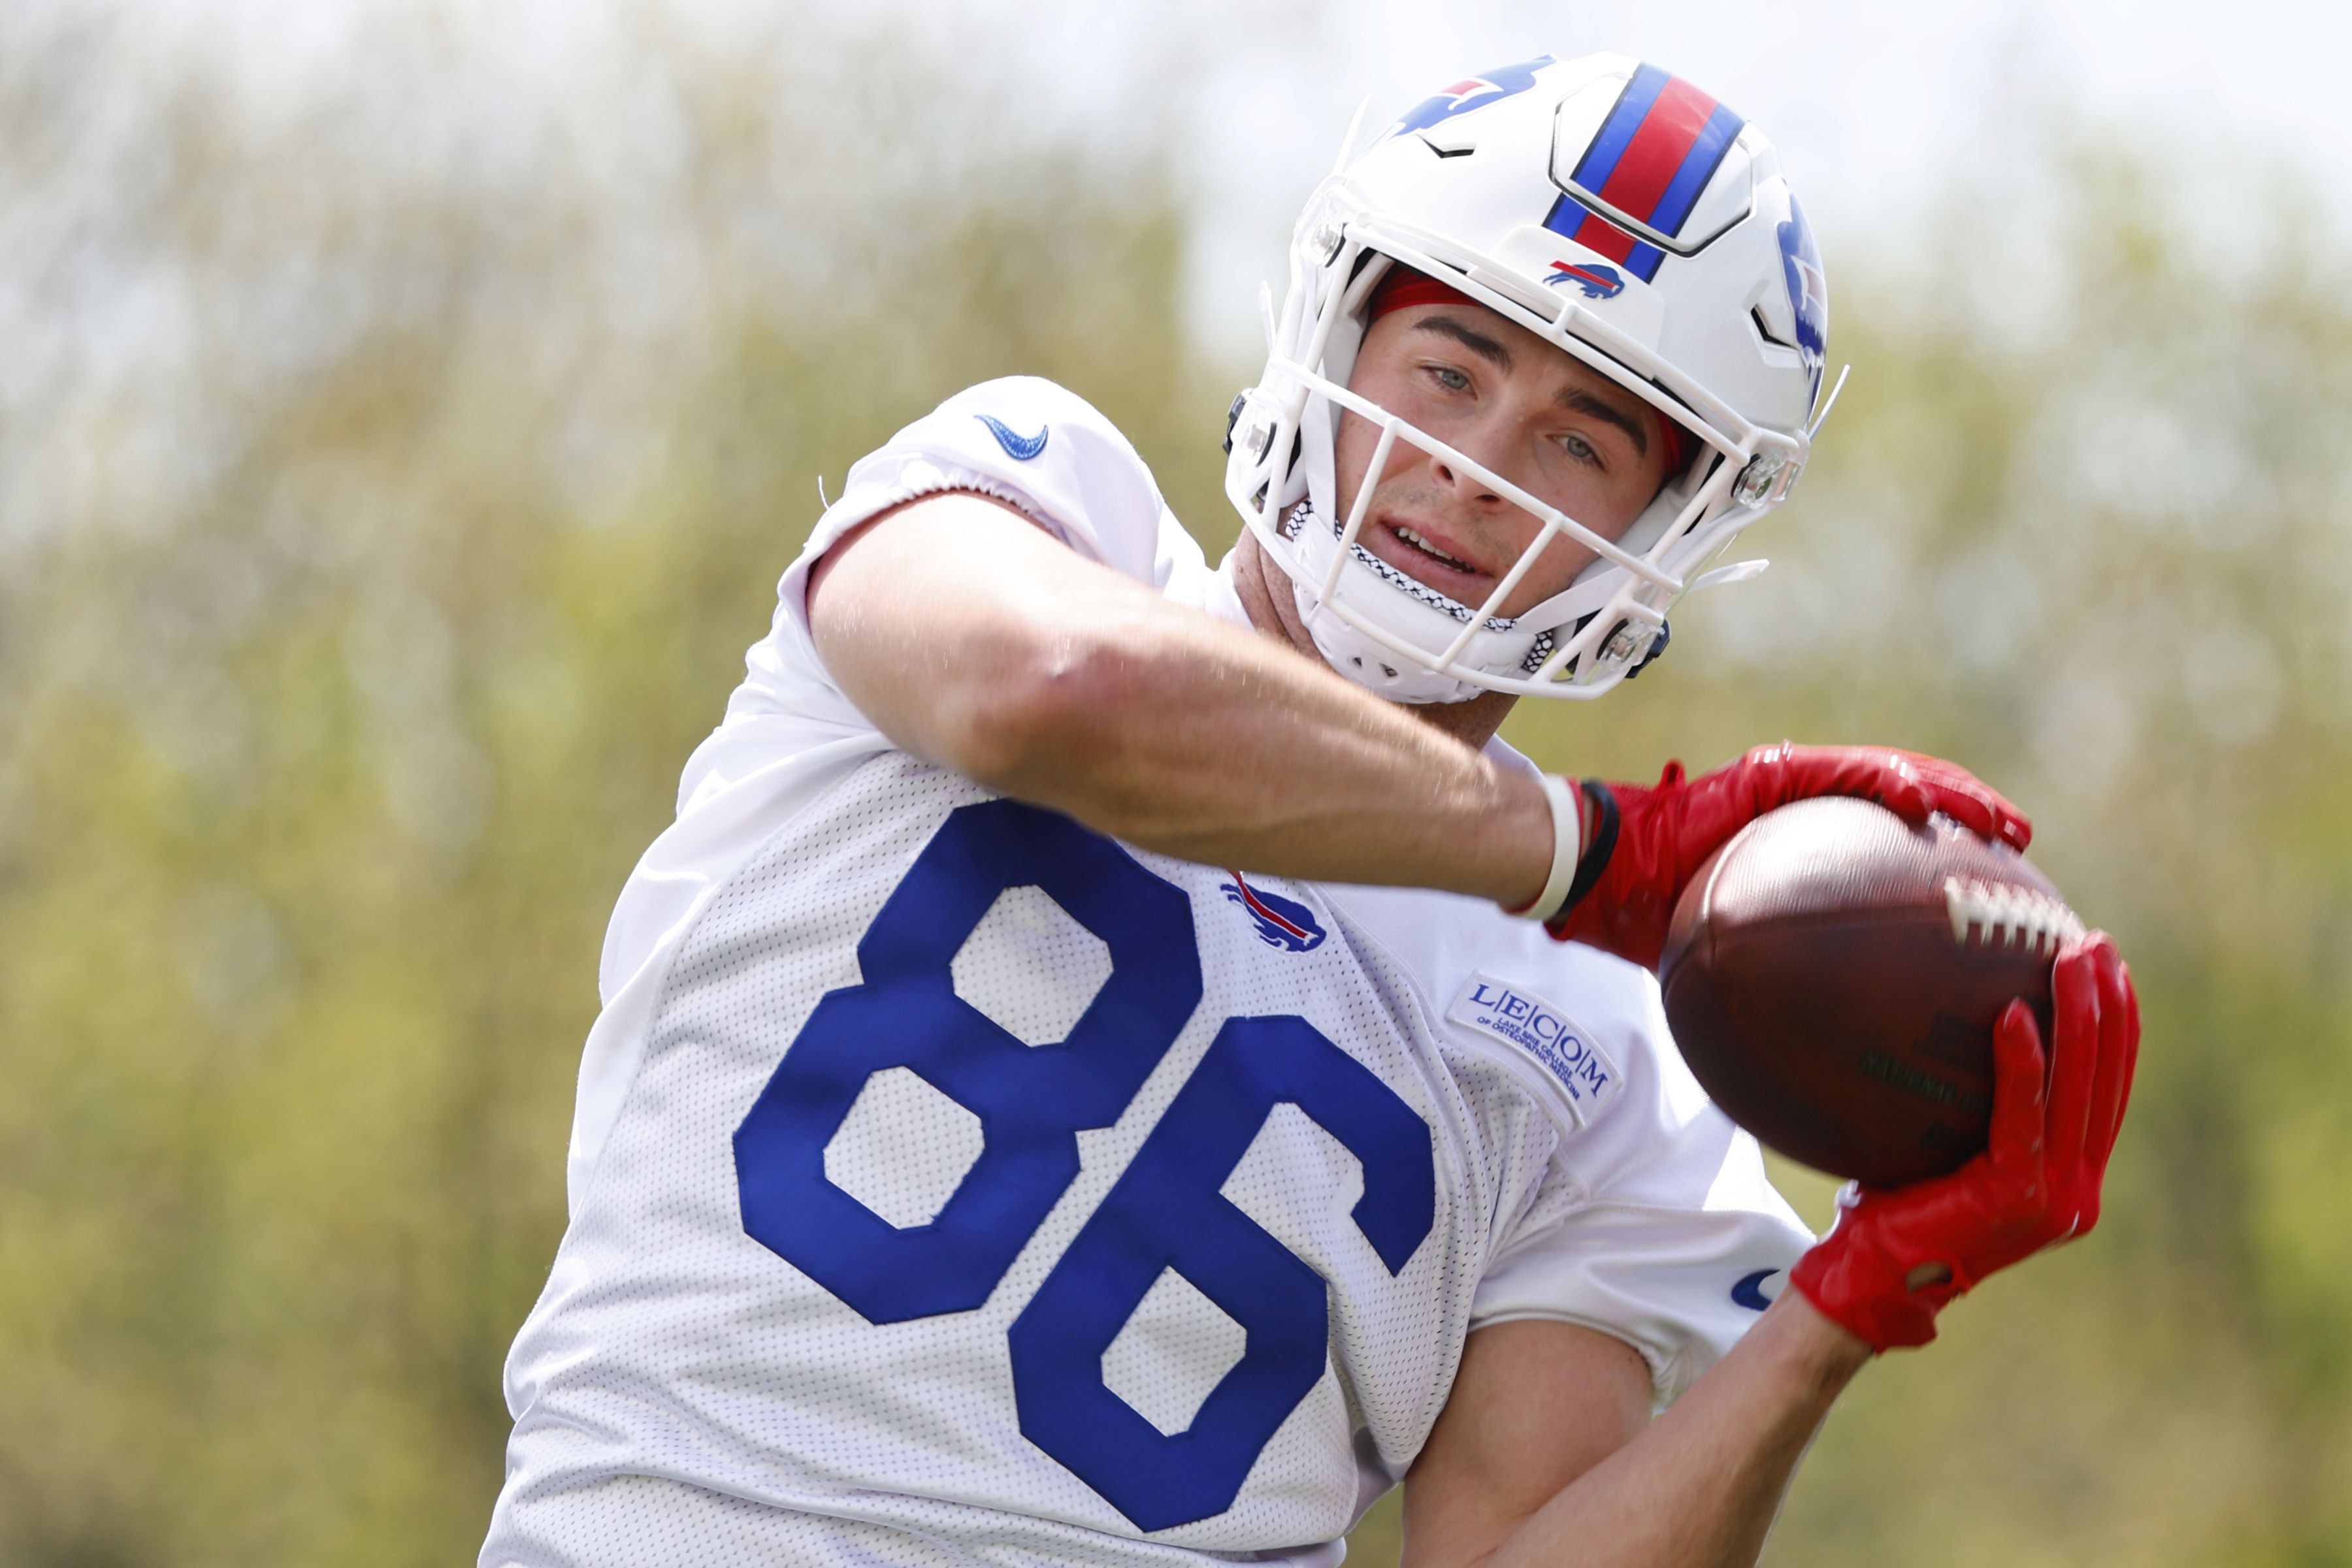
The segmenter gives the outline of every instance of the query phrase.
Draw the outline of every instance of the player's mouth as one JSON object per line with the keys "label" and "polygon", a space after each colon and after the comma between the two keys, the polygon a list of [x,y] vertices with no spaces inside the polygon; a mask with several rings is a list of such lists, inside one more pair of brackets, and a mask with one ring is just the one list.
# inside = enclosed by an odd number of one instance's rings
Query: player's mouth
{"label": "player's mouth", "polygon": [[1491,585],[1494,578],[1473,562],[1457,553],[1459,547],[1444,536],[1399,521],[1382,520],[1373,531],[1378,542],[1388,547],[1375,552],[1421,581],[1458,600],[1475,605]]}

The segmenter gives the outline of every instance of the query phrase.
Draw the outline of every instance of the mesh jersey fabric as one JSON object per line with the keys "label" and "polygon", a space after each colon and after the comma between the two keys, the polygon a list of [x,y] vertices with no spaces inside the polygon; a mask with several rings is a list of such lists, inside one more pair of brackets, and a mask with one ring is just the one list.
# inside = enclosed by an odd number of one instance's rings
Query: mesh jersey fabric
{"label": "mesh jersey fabric", "polygon": [[1667,1399],[1724,1352],[1752,1319],[1732,1285],[1788,1265],[1811,1239],[1765,1182],[1756,1147],[1709,1105],[1673,1053],[1647,973],[1453,895],[1239,877],[1119,846],[895,752],[838,693],[807,639],[805,568],[848,528],[908,497],[950,487],[1001,494],[1077,551],[1210,612],[1241,617],[1123,438],[1079,398],[1047,383],[1017,379],[962,393],[861,463],[783,582],[774,627],[681,784],[679,818],[639,863],[610,927],[572,1139],[572,1226],[507,1366],[515,1436],[483,1563],[1065,1563],[1336,1562],[1337,1539],[1412,1460],[1441,1406],[1465,1334],[1483,1322],[1539,1316],[1588,1324],[1635,1346]]}

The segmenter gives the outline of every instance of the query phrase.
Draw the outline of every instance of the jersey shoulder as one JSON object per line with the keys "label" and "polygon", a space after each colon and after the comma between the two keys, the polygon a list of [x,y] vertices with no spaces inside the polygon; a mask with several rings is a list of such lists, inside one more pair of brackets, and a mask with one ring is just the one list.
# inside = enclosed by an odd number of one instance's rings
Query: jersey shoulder
{"label": "jersey shoulder", "polygon": [[829,510],[811,541],[810,553],[820,553],[845,531],[888,507],[931,491],[965,488],[995,496],[1026,513],[1076,550],[1139,580],[1165,590],[1172,574],[1201,561],[1199,551],[1168,510],[1148,465],[1112,420],[1077,394],[1045,378],[1014,375],[979,384],[950,397],[853,467],[844,494]]}

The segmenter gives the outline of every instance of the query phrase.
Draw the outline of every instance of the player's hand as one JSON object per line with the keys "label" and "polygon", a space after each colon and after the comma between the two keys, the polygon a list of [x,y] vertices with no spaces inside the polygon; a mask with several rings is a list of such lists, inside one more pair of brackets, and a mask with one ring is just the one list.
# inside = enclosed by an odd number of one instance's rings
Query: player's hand
{"label": "player's hand", "polygon": [[2109,937],[2096,931],[2067,946],[2055,962],[2052,1065],[2045,1078],[2043,1050],[2032,1013],[2022,1001],[2012,1003],[1995,1028],[1995,1094],[1988,1149],[1949,1175],[1896,1188],[1846,1187],[1833,1228],[1791,1270],[1790,1280],[1818,1309],[1880,1351],[1930,1342],[1937,1310],[1990,1274],[2047,1247],[2089,1232],[2098,1218],[2102,1179],[2126,1104],[2137,1052],[2139,1013],[2127,972]]}
{"label": "player's hand", "polygon": [[1754,749],[1726,767],[1686,780],[1679,763],[1669,763],[1656,786],[1587,784],[1587,801],[1600,812],[1568,905],[1546,923],[1556,936],[1588,943],[1654,969],[1675,904],[1684,888],[1710,856],[1752,819],[1798,800],[1827,795],[1870,799],[1916,826],[1939,812],[1980,835],[2022,850],[2032,837],[2028,819],[1999,794],[1955,763],[1889,748],[1806,747],[1785,742]]}

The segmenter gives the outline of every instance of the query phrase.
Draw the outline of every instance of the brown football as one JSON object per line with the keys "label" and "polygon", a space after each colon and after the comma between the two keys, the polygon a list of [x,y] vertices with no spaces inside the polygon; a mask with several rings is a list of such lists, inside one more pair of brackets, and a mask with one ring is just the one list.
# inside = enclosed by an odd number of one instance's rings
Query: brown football
{"label": "brown football", "polygon": [[2054,887],[2024,858],[1939,817],[1917,829],[1869,802],[1828,797],[1790,805],[1750,823],[1702,868],[1678,902],[1660,966],[1666,1013],[1685,1061],[1719,1107],[1768,1146],[1825,1173],[1894,1184],[1947,1173],[1985,1146],[1990,1106],[1992,1025],[2012,997],[2029,1000],[2048,1038],[2053,962],[2060,946],[2083,928]]}

